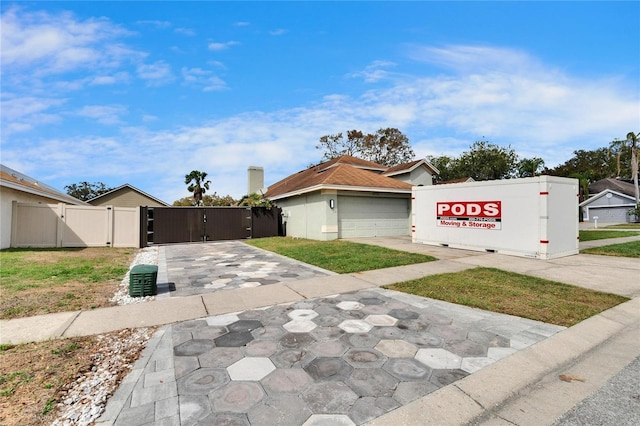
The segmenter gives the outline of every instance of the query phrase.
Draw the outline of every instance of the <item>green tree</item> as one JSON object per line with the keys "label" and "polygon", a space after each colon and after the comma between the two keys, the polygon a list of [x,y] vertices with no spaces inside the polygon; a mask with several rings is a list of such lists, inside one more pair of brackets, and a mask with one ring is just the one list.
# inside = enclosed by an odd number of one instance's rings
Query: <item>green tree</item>
{"label": "green tree", "polygon": [[517,177],[533,177],[541,174],[544,169],[544,159],[537,157],[533,157],[531,158],[524,158],[518,161],[516,166],[517,172]]}
{"label": "green tree", "polygon": [[410,145],[408,137],[399,130],[395,128],[382,128],[373,134],[365,134],[361,131],[357,130],[351,130],[346,132],[346,140],[341,132],[335,135],[326,135],[321,137],[316,148],[323,151],[323,160],[329,160],[344,155],[350,155],[387,166],[393,166],[412,161],[416,155]]}
{"label": "green tree", "polygon": [[617,176],[615,155],[612,155],[611,149],[602,147],[594,150],[576,150],[573,157],[564,163],[553,168],[544,170],[545,174],[563,177],[572,177],[572,175],[580,175],[590,183],[602,179]]}
{"label": "green tree", "polygon": [[238,204],[239,206],[258,207],[265,207],[269,208],[273,206],[270,200],[265,198],[261,195],[256,193],[252,193],[247,195],[246,195],[240,200]]}
{"label": "green tree", "polygon": [[470,150],[463,152],[459,159],[461,169],[465,171],[467,175],[478,181],[504,179],[514,176],[518,159],[514,150],[509,145],[507,148],[496,145],[486,141],[477,141],[470,146]]}
{"label": "green tree", "polygon": [[192,170],[189,174],[185,175],[185,182],[188,186],[188,191],[193,193],[193,197],[196,205],[200,205],[202,201],[202,198],[208,188],[209,190],[210,181],[206,180],[207,174],[206,172],[201,172],[196,170]]}
{"label": "green tree", "polygon": [[98,196],[113,190],[113,188],[109,188],[103,182],[89,183],[84,181],[76,184],[66,185],[65,189],[68,195],[83,201],[87,201],[92,199]]}
{"label": "green tree", "polygon": [[[202,206],[211,207],[229,206],[233,206],[237,205],[237,201],[231,195],[220,196],[215,193],[212,195],[207,194],[203,196],[201,203]],[[195,200],[193,196],[189,196],[180,199],[173,202],[172,206],[195,206],[196,204]]]}
{"label": "green tree", "polygon": [[470,177],[468,173],[465,176],[465,171],[461,168],[461,164],[458,158],[442,155],[444,156],[427,156],[427,160],[436,167],[439,171],[438,175],[433,176],[433,183],[439,183]]}

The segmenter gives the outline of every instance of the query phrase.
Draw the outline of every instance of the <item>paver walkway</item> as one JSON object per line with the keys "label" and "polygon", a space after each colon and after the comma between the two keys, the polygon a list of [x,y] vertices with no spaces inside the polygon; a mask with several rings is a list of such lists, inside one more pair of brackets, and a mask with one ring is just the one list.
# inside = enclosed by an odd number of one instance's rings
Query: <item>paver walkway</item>
{"label": "paver walkway", "polygon": [[166,265],[167,282],[158,284],[158,293],[178,297],[239,288],[250,288],[287,281],[306,279],[333,274],[333,273],[263,250],[248,245],[238,241],[201,244],[183,244],[159,247],[159,256]]}
{"label": "paver walkway", "polygon": [[[98,424],[139,425],[145,424],[206,425],[271,425],[362,424],[411,402],[560,331],[565,328],[511,316],[503,315],[377,288],[363,290],[173,324],[163,327],[148,345],[145,354],[111,399]],[[254,257],[243,250],[210,268],[212,276],[202,277],[207,259],[197,260],[192,254],[204,249],[209,257],[213,251],[230,254],[236,243],[164,247],[168,276],[182,279],[176,287],[190,289],[191,276],[198,292],[224,289],[206,284],[218,280],[249,276],[255,272]],[[268,273],[272,276],[282,275],[277,265]],[[179,264],[189,259],[196,263],[195,267]],[[220,270],[237,277],[220,278]]]}

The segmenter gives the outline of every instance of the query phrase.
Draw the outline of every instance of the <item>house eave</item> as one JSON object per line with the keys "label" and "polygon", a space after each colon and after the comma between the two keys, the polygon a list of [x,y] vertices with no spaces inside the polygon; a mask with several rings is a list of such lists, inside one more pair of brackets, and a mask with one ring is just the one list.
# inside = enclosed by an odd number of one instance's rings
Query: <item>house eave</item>
{"label": "house eave", "polygon": [[395,194],[411,194],[412,188],[390,188],[372,187],[326,184],[321,184],[270,197],[268,199],[275,201],[305,194],[317,191],[324,190],[349,191],[358,192],[394,193]]}
{"label": "house eave", "polygon": [[4,180],[0,180],[0,186],[1,186],[21,192],[56,200],[63,203],[70,203],[76,205],[89,205],[83,201],[70,196],[66,197],[42,190],[37,190],[37,189],[25,186],[8,181]]}

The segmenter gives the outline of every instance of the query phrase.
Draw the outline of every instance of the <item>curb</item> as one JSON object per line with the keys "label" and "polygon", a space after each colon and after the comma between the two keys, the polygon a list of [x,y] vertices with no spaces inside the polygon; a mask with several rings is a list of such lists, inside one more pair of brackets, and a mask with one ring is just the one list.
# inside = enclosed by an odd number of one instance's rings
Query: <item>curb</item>
{"label": "curb", "polygon": [[606,343],[632,326],[640,323],[640,297],[624,303],[579,323],[550,337],[545,340],[482,369],[469,376],[411,403],[397,409],[366,424],[368,426],[397,425],[415,425],[418,418],[422,424],[454,425],[478,423],[491,416],[502,407],[522,396],[525,390],[539,383],[548,375],[557,373]]}

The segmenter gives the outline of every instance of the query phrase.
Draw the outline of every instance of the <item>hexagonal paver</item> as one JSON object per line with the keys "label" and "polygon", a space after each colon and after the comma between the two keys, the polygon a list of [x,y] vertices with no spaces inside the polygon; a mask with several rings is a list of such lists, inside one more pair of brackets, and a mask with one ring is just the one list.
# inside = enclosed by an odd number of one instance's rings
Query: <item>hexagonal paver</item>
{"label": "hexagonal paver", "polygon": [[306,333],[311,331],[318,326],[313,321],[303,320],[293,320],[283,325],[283,328],[292,333]]}
{"label": "hexagonal paver", "polygon": [[366,306],[361,303],[352,301],[343,301],[335,305],[339,308],[343,310],[361,310],[364,306]]}
{"label": "hexagonal paver", "polygon": [[261,401],[264,396],[264,392],[259,384],[251,382],[232,382],[223,388],[210,393],[209,397],[215,412],[225,412],[244,413]]}
{"label": "hexagonal paver", "polygon": [[308,384],[312,382],[312,378],[302,369],[298,368],[292,368],[290,369],[277,369],[262,380],[263,386],[267,394],[283,392],[284,393],[300,393]]}
{"label": "hexagonal paver", "polygon": [[418,381],[403,381],[399,383],[392,398],[402,404],[406,404],[424,396],[440,388],[432,383],[422,380]]}
{"label": "hexagonal paver", "polygon": [[209,326],[225,326],[229,324],[233,323],[239,320],[238,316],[234,314],[227,314],[229,315],[224,315],[209,317],[205,319],[205,320]]}
{"label": "hexagonal paver", "polygon": [[402,340],[407,332],[397,327],[391,326],[384,326],[382,327],[376,327],[370,331],[370,334],[373,334],[381,339],[386,340]]}
{"label": "hexagonal paver", "polygon": [[198,358],[194,356],[175,356],[174,359],[174,367],[175,377],[179,378],[196,370],[201,367]]}
{"label": "hexagonal paver", "polygon": [[[247,415],[252,425],[277,426],[299,426],[305,422],[312,414],[311,410],[306,406],[305,402],[296,395],[282,393],[274,395],[266,395],[261,402],[248,411]],[[210,423],[210,425],[221,426],[228,426],[215,423]]]}
{"label": "hexagonal paver", "polygon": [[314,380],[345,380],[350,375],[353,370],[353,367],[346,363],[342,358],[336,357],[322,357],[314,359],[305,366],[304,369]]}
{"label": "hexagonal paver", "polygon": [[444,349],[438,348],[433,349],[429,348],[430,349],[419,349],[415,356],[415,359],[433,369],[459,369],[463,358]]}
{"label": "hexagonal paver", "polygon": [[254,381],[260,380],[276,369],[275,365],[273,363],[269,358],[259,357],[246,357],[227,367],[227,371],[231,380]]}
{"label": "hexagonal paver", "polygon": [[261,328],[251,331],[253,337],[258,340],[277,340],[286,334],[286,331],[280,326],[272,325],[268,325]]}
{"label": "hexagonal paver", "polygon": [[353,371],[346,383],[353,390],[362,397],[370,396],[375,397],[392,397],[399,380],[381,369],[375,368],[358,368]]}
{"label": "hexagonal paver", "polygon": [[246,356],[253,357],[269,357],[278,351],[278,347],[277,342],[269,340],[255,340],[248,343],[243,349]]}
{"label": "hexagonal paver", "polygon": [[345,384],[339,381],[331,381],[329,382],[319,382],[311,384],[302,394],[302,398],[307,404],[313,413],[320,414],[346,414],[359,396]]}
{"label": "hexagonal paver", "polygon": [[239,360],[244,356],[240,348],[232,347],[217,347],[212,349],[208,352],[199,356],[198,359],[201,367],[214,367],[225,368]]}
{"label": "hexagonal paver", "polygon": [[189,321],[184,321],[173,325],[173,330],[178,332],[185,331],[191,332],[199,328],[207,326],[206,321],[202,320],[191,320]]}
{"label": "hexagonal paver", "polygon": [[194,330],[192,333],[194,339],[210,339],[212,340],[218,337],[227,333],[228,331],[226,327],[220,326],[207,326]]}
{"label": "hexagonal paver", "polygon": [[342,355],[346,352],[347,348],[344,344],[339,341],[328,341],[318,342],[310,346],[309,350],[315,354],[320,357],[337,357]]}
{"label": "hexagonal paver", "polygon": [[359,399],[349,411],[349,416],[358,424],[363,424],[380,416],[393,409],[399,407],[399,403],[391,398],[387,397],[364,397]]}
{"label": "hexagonal paver", "polygon": [[359,348],[352,348],[344,355],[344,359],[352,366],[358,368],[379,368],[387,361],[387,357],[381,353],[373,349]]}
{"label": "hexagonal paver", "polygon": [[207,352],[215,346],[214,342],[210,340],[206,339],[193,339],[185,342],[179,345],[174,348],[174,355],[179,356],[196,356]]}
{"label": "hexagonal paver", "polygon": [[248,330],[243,332],[231,332],[219,337],[214,340],[216,346],[221,347],[240,347],[244,346],[255,338],[253,336]]}
{"label": "hexagonal paver", "polygon": [[388,315],[368,315],[364,320],[369,323],[375,326],[386,327],[393,326],[397,323],[397,319]]}
{"label": "hexagonal paver", "polygon": [[468,340],[456,340],[454,341],[447,341],[443,348],[462,357],[482,357],[487,355],[487,347],[478,343]]}
{"label": "hexagonal paver", "polygon": [[428,379],[431,373],[431,369],[425,365],[413,359],[401,358],[392,358],[387,361],[382,368],[394,376],[401,380],[423,380]]}
{"label": "hexagonal paver", "polygon": [[255,320],[239,320],[235,322],[227,325],[228,330],[231,332],[250,332],[259,328],[263,327],[262,322]]}
{"label": "hexagonal paver", "polygon": [[314,339],[319,341],[332,340],[336,340],[345,334],[344,330],[334,326],[335,327],[317,327],[309,333],[314,337]]}
{"label": "hexagonal paver", "polygon": [[374,348],[388,357],[403,358],[413,358],[415,355],[418,349],[416,346],[406,342],[403,340],[381,340]]}
{"label": "hexagonal paver", "polygon": [[488,357],[497,361],[516,352],[517,352],[517,350],[513,348],[488,348],[487,355]]}
{"label": "hexagonal paver", "polygon": [[306,320],[310,321],[317,317],[318,317],[319,314],[314,311],[310,309],[296,309],[288,313],[288,316],[293,320]]}
{"label": "hexagonal paver", "polygon": [[305,347],[314,341],[313,337],[306,333],[289,333],[280,338],[279,342],[282,347],[288,349],[297,349]]}
{"label": "hexagonal paver", "polygon": [[373,325],[365,321],[361,320],[346,320],[338,325],[341,329],[348,333],[365,333],[369,331],[373,328]]}
{"label": "hexagonal paver", "polygon": [[379,342],[381,338],[374,334],[368,333],[362,333],[352,334],[348,333],[350,334],[346,334],[340,339],[348,345],[359,348],[372,348],[376,346]]}
{"label": "hexagonal paver", "polygon": [[300,366],[304,364],[315,357],[309,353],[304,349],[287,349],[282,351],[278,352],[270,357],[272,361],[277,368],[291,368]]}
{"label": "hexagonal paver", "polygon": [[412,332],[408,332],[404,335],[403,339],[408,342],[420,347],[427,348],[440,348],[444,346],[444,339],[425,332],[421,333]]}
{"label": "hexagonal paver", "polygon": [[417,319],[419,316],[419,314],[413,311],[405,309],[393,309],[389,311],[389,315],[393,317],[398,319],[403,320]]}
{"label": "hexagonal paver", "polygon": [[430,328],[430,332],[433,334],[443,338],[448,341],[457,340],[465,340],[467,336],[467,330],[461,328],[454,325],[435,325]]}
{"label": "hexagonal paver", "polygon": [[220,388],[229,383],[229,377],[224,369],[205,368],[201,368],[177,380],[177,386],[179,394],[192,395],[206,394],[210,391]]}

